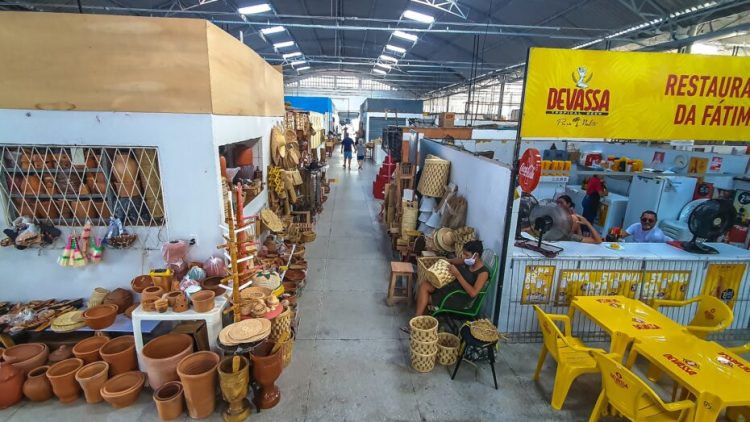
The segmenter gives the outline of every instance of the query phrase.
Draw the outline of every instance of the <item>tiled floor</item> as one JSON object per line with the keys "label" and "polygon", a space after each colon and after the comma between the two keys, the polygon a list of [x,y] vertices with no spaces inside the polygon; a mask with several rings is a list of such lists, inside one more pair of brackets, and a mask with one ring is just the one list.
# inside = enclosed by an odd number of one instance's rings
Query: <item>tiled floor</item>
{"label": "tiled floor", "polygon": [[[364,171],[342,171],[339,156],[334,158],[328,176],[337,179],[317,225],[318,239],[306,248],[310,266],[307,285],[299,301],[301,321],[292,362],[278,382],[282,392],[282,401],[277,408],[250,416],[253,421],[527,421],[587,420],[599,389],[597,376],[582,377],[574,386],[562,412],[553,412],[548,404],[554,377],[554,366],[549,359],[541,383],[531,381],[540,345],[502,345],[496,365],[499,390],[492,388],[491,374],[485,363],[477,369],[465,364],[453,382],[446,367],[437,367],[429,374],[418,374],[410,368],[408,338],[398,328],[407,324],[414,308],[403,305],[387,307],[385,300],[391,250],[377,217],[379,206],[372,198],[371,186],[376,170],[371,162]],[[53,400],[40,404],[26,402],[0,412],[0,421],[34,421],[53,420],[57,422],[158,420],[149,392],[144,392],[136,405],[120,410],[113,410],[106,404],[88,405],[82,400],[64,406]],[[222,420],[218,411],[210,420]]]}

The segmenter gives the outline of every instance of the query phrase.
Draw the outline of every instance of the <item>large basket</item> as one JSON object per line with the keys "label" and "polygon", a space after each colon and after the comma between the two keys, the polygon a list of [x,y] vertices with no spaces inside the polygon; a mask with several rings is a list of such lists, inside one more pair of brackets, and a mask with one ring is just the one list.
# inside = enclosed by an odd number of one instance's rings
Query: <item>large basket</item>
{"label": "large basket", "polygon": [[285,369],[290,363],[292,359],[294,345],[295,337],[294,331],[292,331],[289,336],[285,340],[280,342],[280,348],[282,355],[282,364]]}
{"label": "large basket", "polygon": [[417,282],[418,284],[426,280],[426,273],[429,268],[435,263],[441,259],[441,257],[417,257]]}
{"label": "large basket", "polygon": [[409,323],[410,327],[410,338],[412,342],[432,342],[438,340],[438,321],[436,318],[429,316],[419,316],[411,319]]}
{"label": "large basket", "polygon": [[415,351],[411,351],[411,364],[414,369],[418,372],[424,373],[432,371],[435,365],[436,357],[437,353],[429,354],[430,355],[421,354]]}
{"label": "large basket", "polygon": [[427,270],[425,274],[427,281],[435,287],[439,289],[452,282],[456,278],[450,273],[449,269],[451,264],[446,259],[440,259]]}
{"label": "large basket", "polygon": [[450,333],[443,332],[438,334],[437,349],[438,347],[437,358],[437,362],[441,365],[452,365],[458,360],[460,341],[458,337]]}
{"label": "large basket", "polygon": [[291,335],[291,326],[292,316],[291,312],[289,308],[284,310],[284,311],[271,321],[271,332],[268,339],[275,342],[284,336],[284,334]]}
{"label": "large basket", "polygon": [[451,162],[443,159],[432,159],[428,158],[425,161],[417,189],[423,196],[442,197],[449,179]]}
{"label": "large basket", "polygon": [[438,352],[438,343],[439,339],[434,341],[430,342],[410,341],[410,350],[421,354],[428,355]]}

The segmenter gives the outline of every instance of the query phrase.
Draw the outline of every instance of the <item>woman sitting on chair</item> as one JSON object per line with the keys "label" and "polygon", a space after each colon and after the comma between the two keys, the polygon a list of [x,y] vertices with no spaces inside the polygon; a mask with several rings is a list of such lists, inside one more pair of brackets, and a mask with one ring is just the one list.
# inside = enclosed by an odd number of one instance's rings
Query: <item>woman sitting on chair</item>
{"label": "woman sitting on chair", "polygon": [[447,295],[455,291],[464,291],[469,295],[452,295],[444,306],[454,309],[464,309],[471,306],[475,298],[483,288],[488,280],[490,272],[485,266],[482,260],[483,246],[481,241],[477,240],[465,243],[461,256],[450,260],[449,272],[457,279],[438,290],[427,281],[422,282],[418,289],[417,295],[416,316],[424,315],[431,299],[433,305],[440,305]]}

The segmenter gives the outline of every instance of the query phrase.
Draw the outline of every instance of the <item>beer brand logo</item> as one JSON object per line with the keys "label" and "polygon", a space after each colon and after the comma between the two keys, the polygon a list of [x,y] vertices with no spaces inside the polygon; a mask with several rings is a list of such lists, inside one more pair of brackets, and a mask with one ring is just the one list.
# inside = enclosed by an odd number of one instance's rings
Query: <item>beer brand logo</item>
{"label": "beer brand logo", "polygon": [[623,376],[620,372],[616,372],[614,373],[610,373],[610,378],[611,376],[612,380],[618,387],[627,389],[628,388],[628,384],[623,380]]}
{"label": "beer brand logo", "polygon": [[717,359],[719,362],[727,366],[735,366],[740,369],[747,373],[750,373],[750,367],[749,367],[739,360],[733,357],[728,354],[723,352],[719,352],[719,355]]}
{"label": "beer brand logo", "polygon": [[715,319],[715,315],[714,315],[716,310],[717,309],[713,308],[712,309],[704,311],[704,315],[707,320],[711,320]]}
{"label": "beer brand logo", "polygon": [[551,87],[548,92],[548,97],[546,107],[546,114],[567,115],[600,116],[605,116],[609,115],[610,107],[610,99],[611,95],[608,89],[591,88],[589,83],[593,80],[594,73],[584,66],[581,66],[571,73],[571,78],[574,84],[575,88],[562,87],[557,88]]}
{"label": "beer brand logo", "polygon": [[666,359],[675,365],[680,369],[689,375],[696,375],[700,367],[698,363],[687,359],[681,359],[676,357],[668,353],[663,355]]}

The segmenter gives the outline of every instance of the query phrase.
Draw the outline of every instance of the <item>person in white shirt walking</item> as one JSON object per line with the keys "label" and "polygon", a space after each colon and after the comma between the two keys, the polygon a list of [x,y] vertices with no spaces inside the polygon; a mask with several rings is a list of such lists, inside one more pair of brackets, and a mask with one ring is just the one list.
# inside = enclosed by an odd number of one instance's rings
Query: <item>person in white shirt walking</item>
{"label": "person in white shirt walking", "polygon": [[664,243],[673,240],[664,234],[662,230],[656,227],[657,215],[654,211],[648,210],[643,212],[640,218],[641,223],[634,223],[625,230],[626,232],[625,238],[630,238],[629,242],[646,243]]}

